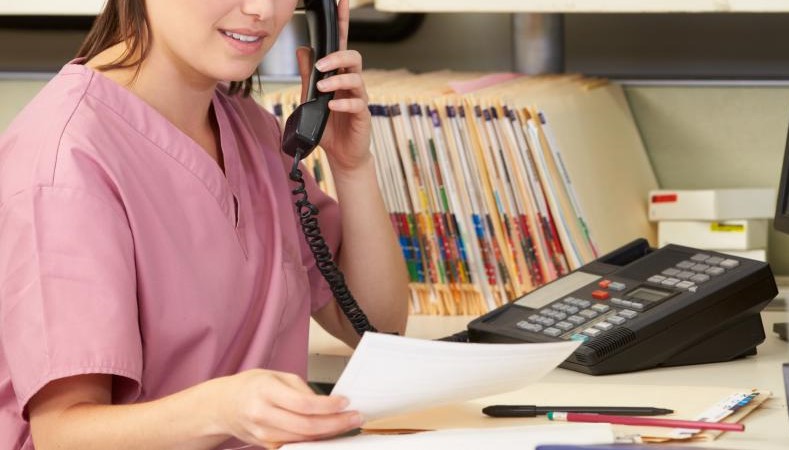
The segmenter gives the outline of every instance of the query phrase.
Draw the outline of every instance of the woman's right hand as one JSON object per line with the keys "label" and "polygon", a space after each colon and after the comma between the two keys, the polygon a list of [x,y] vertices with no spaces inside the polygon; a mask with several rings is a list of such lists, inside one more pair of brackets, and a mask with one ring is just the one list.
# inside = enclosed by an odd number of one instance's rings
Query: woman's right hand
{"label": "woman's right hand", "polygon": [[341,434],[361,426],[362,418],[357,411],[343,411],[349,402],[345,397],[317,395],[298,375],[260,369],[254,369],[230,376],[214,379],[206,384],[212,385],[213,405],[217,405],[215,419],[221,433],[230,435],[247,443],[274,449],[283,443],[316,440]]}

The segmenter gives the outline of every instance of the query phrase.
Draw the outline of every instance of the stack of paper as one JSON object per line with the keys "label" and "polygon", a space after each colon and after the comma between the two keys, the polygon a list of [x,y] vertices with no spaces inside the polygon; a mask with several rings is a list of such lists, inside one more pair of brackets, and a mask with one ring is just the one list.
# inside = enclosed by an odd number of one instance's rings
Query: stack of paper
{"label": "stack of paper", "polygon": [[[511,74],[483,74],[440,72],[418,75],[404,71],[364,73],[371,99],[370,108],[373,118],[372,150],[375,155],[379,180],[411,274],[412,313],[479,315],[520,296],[637,237],[654,238],[642,198],[657,185],[621,88],[603,81],[575,76],[528,77]],[[299,87],[269,94],[260,101],[283,120],[299,101]],[[333,191],[332,181],[321,151],[307,165],[329,193]]]}
{"label": "stack of paper", "polygon": [[743,257],[765,261],[768,232],[768,219],[772,218],[775,208],[776,194],[773,189],[719,189],[715,190],[657,190],[649,193],[649,209],[650,219],[658,222],[658,245],[662,246],[671,243],[703,249],[714,250]]}

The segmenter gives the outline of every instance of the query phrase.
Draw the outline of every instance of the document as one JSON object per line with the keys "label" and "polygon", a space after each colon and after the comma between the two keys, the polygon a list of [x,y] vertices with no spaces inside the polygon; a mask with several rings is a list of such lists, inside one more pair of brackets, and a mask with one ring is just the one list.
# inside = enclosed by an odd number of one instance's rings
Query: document
{"label": "document", "polygon": [[502,450],[534,450],[537,445],[548,444],[609,444],[614,442],[614,436],[610,424],[564,424],[559,426],[544,425],[540,426],[512,427],[493,429],[461,429],[434,431],[401,435],[360,435],[329,440],[285,445],[281,450],[345,450],[362,449],[393,450],[397,449],[410,450],[429,450],[442,449],[465,450],[491,449]]}
{"label": "document", "polygon": [[533,344],[484,344],[435,341],[368,332],[363,337],[331,393],[346,396],[350,401],[349,409],[358,411],[367,421],[426,408],[464,401],[520,389],[540,379],[556,367],[576,349],[579,343],[575,341]]}

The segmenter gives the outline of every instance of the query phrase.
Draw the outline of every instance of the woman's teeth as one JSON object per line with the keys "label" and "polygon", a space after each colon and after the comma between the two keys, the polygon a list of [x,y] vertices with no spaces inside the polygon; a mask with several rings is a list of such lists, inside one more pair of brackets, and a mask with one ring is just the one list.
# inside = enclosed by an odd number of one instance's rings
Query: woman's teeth
{"label": "woman's teeth", "polygon": [[254,42],[259,40],[261,36],[250,36],[237,33],[230,32],[228,31],[224,31],[224,34],[234,39],[238,40],[242,42]]}

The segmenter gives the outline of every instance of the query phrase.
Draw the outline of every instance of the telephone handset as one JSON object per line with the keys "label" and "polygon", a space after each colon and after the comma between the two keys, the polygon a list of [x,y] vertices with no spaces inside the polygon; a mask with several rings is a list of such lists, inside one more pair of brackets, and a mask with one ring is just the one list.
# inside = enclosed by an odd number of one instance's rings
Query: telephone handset
{"label": "telephone handset", "polygon": [[[333,97],[333,93],[320,93],[316,86],[317,82],[334,74],[334,72],[321,73],[314,66],[311,72],[306,99],[287,119],[283,133],[283,152],[295,158],[299,152],[302,159],[315,149],[319,142],[327,123],[329,114],[328,103]],[[297,6],[297,10],[305,10],[311,45],[316,61],[339,49],[339,36],[337,18],[337,7],[334,0],[300,0]]]}
{"label": "telephone handset", "polygon": [[[320,93],[316,86],[317,82],[334,74],[334,72],[321,73],[313,67],[310,78],[305,103],[297,107],[287,120],[283,132],[282,150],[295,159],[289,175],[291,180],[297,183],[298,187],[292,190],[293,195],[299,197],[296,206],[301,227],[319,270],[328,283],[336,300],[358,334],[362,335],[365,331],[377,331],[370,323],[345,284],[344,276],[334,261],[332,255],[321,234],[317,218],[318,208],[309,202],[302,173],[299,167],[301,160],[311,153],[319,143],[329,117],[328,103],[333,97],[333,93]],[[337,51],[339,47],[338,14],[335,0],[300,0],[296,10],[304,9],[306,15],[311,44],[316,60]]]}

